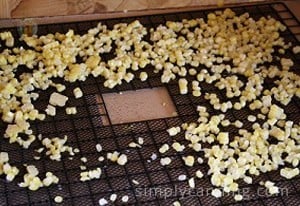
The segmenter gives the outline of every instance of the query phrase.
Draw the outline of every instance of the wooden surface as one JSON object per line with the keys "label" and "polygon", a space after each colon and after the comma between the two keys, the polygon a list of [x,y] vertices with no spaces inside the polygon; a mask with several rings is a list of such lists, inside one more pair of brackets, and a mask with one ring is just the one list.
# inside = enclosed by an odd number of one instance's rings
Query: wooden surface
{"label": "wooden surface", "polygon": [[[214,8],[223,3],[226,5],[236,5],[238,1],[240,5],[258,2],[275,1],[279,0],[0,0],[0,28],[23,26],[29,21],[37,25],[68,22],[73,22],[93,20],[97,20],[121,17],[137,16],[159,14],[167,14],[165,13],[188,11],[210,8]],[[300,21],[300,0],[280,0],[285,2],[298,19]],[[297,37],[300,41],[299,29],[297,26]]]}
{"label": "wooden surface", "polygon": [[262,0],[0,0],[0,18],[16,18],[37,17],[60,16],[70,15],[87,14],[95,14],[120,11],[125,11],[148,10],[160,8],[176,8],[189,7],[209,5],[221,5],[224,1],[226,4],[230,4],[238,2],[240,3],[252,1],[264,1]]}

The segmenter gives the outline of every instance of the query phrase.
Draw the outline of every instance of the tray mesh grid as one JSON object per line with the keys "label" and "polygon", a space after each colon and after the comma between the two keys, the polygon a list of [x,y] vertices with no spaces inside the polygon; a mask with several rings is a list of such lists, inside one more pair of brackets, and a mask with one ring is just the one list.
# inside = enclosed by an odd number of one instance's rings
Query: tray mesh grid
{"label": "tray mesh grid", "polygon": [[[56,117],[47,117],[46,121],[33,123],[33,129],[36,134],[42,133],[44,137],[67,135],[69,145],[80,149],[80,153],[72,160],[64,157],[61,162],[50,161],[45,157],[38,161],[33,159],[34,149],[39,148],[39,144],[35,142],[29,150],[20,149],[17,145],[8,144],[6,139],[0,138],[0,150],[9,153],[12,164],[19,166],[25,163],[36,165],[42,174],[47,171],[51,171],[60,178],[60,184],[46,188],[42,188],[35,192],[20,188],[16,184],[20,179],[12,183],[0,182],[0,205],[55,205],[53,198],[57,195],[64,197],[64,202],[60,205],[98,205],[99,199],[103,197],[109,199],[110,194],[115,193],[119,196],[128,195],[130,201],[125,205],[170,205],[179,198],[182,205],[295,205],[300,205],[300,177],[289,180],[281,178],[277,171],[261,175],[254,179],[254,184],[246,185],[240,182],[241,189],[247,191],[247,197],[244,201],[236,203],[231,195],[218,199],[206,194],[212,187],[208,175],[196,181],[196,185],[203,193],[186,194],[174,193],[170,196],[165,194],[147,195],[143,194],[144,188],[158,188],[164,191],[170,189],[179,191],[178,188],[189,190],[187,183],[178,181],[178,175],[183,174],[190,176],[198,169],[206,172],[209,167],[205,164],[199,165],[195,168],[187,168],[180,157],[189,154],[196,154],[190,149],[181,154],[170,151],[163,155],[158,152],[159,147],[164,143],[173,143],[166,132],[169,127],[180,125],[185,122],[192,122],[197,120],[196,106],[201,104],[207,107],[211,115],[215,111],[203,97],[196,98],[191,95],[183,96],[179,94],[177,83],[173,82],[167,85],[160,83],[160,75],[150,72],[151,68],[148,68],[150,76],[146,82],[135,80],[117,87],[113,90],[103,87],[103,79],[90,77],[84,82],[78,82],[67,85],[66,95],[71,97],[67,104],[71,106],[77,106],[78,114],[72,117],[65,115],[64,109],[58,109]],[[176,117],[105,126],[101,124],[103,117],[107,117],[106,105],[96,97],[105,93],[156,87],[162,87],[167,89],[174,103],[178,113]],[[293,15],[284,4],[275,3],[237,7],[231,8],[238,14],[249,12],[253,19],[269,15],[287,24],[288,28],[282,35],[286,41],[290,41],[294,45],[299,44],[298,40],[300,32],[295,29],[300,27],[300,23]],[[137,18],[145,27],[154,27],[168,20],[179,20],[184,18],[188,19],[206,16],[211,10],[180,13],[104,20],[104,24],[111,26],[120,22],[131,22]],[[77,33],[83,33],[88,29],[96,25],[98,21],[45,25],[39,26],[39,35],[56,32],[65,32],[69,29],[73,29]],[[79,157],[87,157],[88,161],[85,165],[89,168],[102,167],[103,174],[100,179],[86,182],[80,182],[79,177],[81,161]],[[260,180],[273,180],[279,187],[288,188],[288,195],[269,196],[264,193],[258,194]],[[123,167],[105,161],[101,164],[97,160],[99,156],[116,150],[128,155],[130,161]],[[293,98],[292,102],[285,108],[288,117],[298,123],[300,122],[300,99]],[[244,110],[240,112],[229,111],[226,115],[232,120],[239,119],[243,121],[246,115],[250,114],[251,110]],[[40,109],[44,109],[51,93],[55,90],[49,89],[43,92],[36,107]],[[127,145],[132,141],[136,141],[141,136],[145,142],[141,149],[128,149]],[[215,92],[221,99],[225,99],[224,94],[210,85],[200,85],[204,92]],[[81,87],[85,97],[76,100],[72,98],[72,92],[75,87]],[[159,159],[164,156],[170,156],[173,160],[172,164],[166,167],[160,166]],[[295,68],[300,66],[300,55],[293,55],[290,51],[287,55],[295,61]],[[105,148],[100,154],[95,151],[95,146],[98,142]],[[158,154],[158,159],[150,162],[150,157],[154,153]],[[177,140],[181,142],[185,141],[182,134]],[[132,179],[139,181],[139,185],[133,184]],[[18,31],[12,27],[12,31],[16,36]],[[0,132],[3,134],[4,126],[2,122]],[[119,199],[115,205],[122,205]]]}

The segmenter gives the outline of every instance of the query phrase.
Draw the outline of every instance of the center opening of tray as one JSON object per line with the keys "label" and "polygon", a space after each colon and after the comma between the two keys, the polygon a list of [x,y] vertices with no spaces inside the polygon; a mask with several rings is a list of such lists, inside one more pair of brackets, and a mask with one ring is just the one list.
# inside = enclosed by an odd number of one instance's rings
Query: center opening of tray
{"label": "center opening of tray", "polygon": [[117,93],[109,93],[103,94],[103,99],[106,106],[107,112],[109,117],[112,124],[116,124],[133,122],[149,120],[177,116],[176,109],[168,92],[166,88],[162,87],[155,88],[143,89],[132,91],[125,91]]}

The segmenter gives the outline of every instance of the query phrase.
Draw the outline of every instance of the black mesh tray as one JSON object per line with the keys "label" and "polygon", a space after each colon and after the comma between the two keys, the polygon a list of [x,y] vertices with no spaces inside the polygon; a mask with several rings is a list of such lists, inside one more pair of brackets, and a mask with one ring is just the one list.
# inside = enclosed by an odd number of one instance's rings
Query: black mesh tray
{"label": "black mesh tray", "polygon": [[[212,113],[213,109],[203,97],[197,99],[191,95],[183,96],[179,94],[177,83],[164,84],[160,83],[160,75],[149,72],[150,76],[146,82],[135,80],[129,84],[125,83],[112,90],[103,87],[103,79],[90,77],[84,82],[68,83],[66,93],[70,97],[74,88],[79,87],[83,90],[84,98],[78,99],[71,98],[67,104],[77,106],[78,114],[74,117],[65,115],[63,109],[58,111],[57,116],[32,124],[35,134],[41,133],[46,137],[59,137],[64,134],[69,136],[69,145],[80,149],[80,153],[72,160],[64,157],[61,162],[51,161],[47,158],[42,157],[40,161],[33,160],[34,150],[39,147],[38,143],[34,143],[29,150],[24,150],[15,144],[9,144],[6,139],[0,137],[0,150],[8,152],[11,160],[11,164],[19,166],[25,163],[37,165],[41,174],[50,170],[60,178],[59,185],[55,185],[48,188],[42,188],[35,192],[18,187],[17,182],[21,181],[21,175],[13,183],[6,183],[2,177],[0,184],[0,205],[55,205],[53,200],[56,195],[60,195],[65,199],[61,205],[76,205],[80,206],[99,205],[98,200],[103,197],[108,199],[111,194],[116,193],[119,197],[115,204],[120,205],[124,204],[119,199],[124,195],[129,195],[129,202],[125,205],[172,205],[173,201],[180,200],[182,205],[201,205],[206,206],[211,205],[288,205],[295,206],[300,205],[300,178],[296,177],[292,180],[286,180],[280,176],[278,171],[259,175],[251,185],[240,184],[241,189],[247,190],[248,197],[244,201],[236,203],[231,195],[217,199],[206,193],[213,188],[208,176],[196,181],[198,189],[191,194],[182,195],[179,191],[189,190],[186,181],[182,182],[178,181],[178,175],[183,174],[189,176],[199,169],[207,171],[207,165],[203,164],[197,168],[187,168],[179,156],[194,153],[188,150],[183,154],[177,154],[170,151],[166,154],[174,159],[172,164],[167,167],[162,167],[159,163],[159,147],[164,143],[172,143],[166,132],[169,127],[179,125],[184,122],[197,121],[196,105],[205,105]],[[99,106],[105,108],[105,104],[98,101],[96,96],[106,93],[157,87],[166,87],[176,107],[178,113],[177,117],[105,126],[101,124],[102,116],[107,116],[107,112],[99,112]],[[231,8],[238,14],[249,12],[252,17],[256,18],[269,15],[287,24],[288,28],[282,35],[285,39],[295,45],[300,43],[297,39],[300,34],[294,31],[300,24],[284,4],[277,3],[235,7]],[[110,27],[119,22],[131,22],[137,18],[145,27],[154,27],[168,20],[180,20],[184,18],[188,19],[200,17],[206,18],[207,14],[212,10],[179,13],[105,20],[100,20]],[[74,29],[76,33],[83,33],[93,26],[97,25],[98,21],[44,25],[39,26],[38,35],[57,32],[65,32],[69,29]],[[123,167],[107,162],[99,163],[97,159],[100,155],[95,150],[96,143],[101,143],[104,149],[102,154],[116,150],[128,154],[130,161]],[[84,156],[89,160],[86,164],[88,168],[94,168],[98,166],[102,168],[103,173],[100,179],[86,182],[79,182],[79,176],[81,163],[80,158]],[[258,193],[260,180],[273,180],[280,188],[287,188],[288,194],[284,193],[276,196],[269,196],[266,192]],[[296,123],[300,123],[300,100],[294,97],[292,102],[285,108],[288,117]],[[162,191],[173,190],[172,195],[156,194],[141,195],[144,188],[158,188]],[[127,144],[139,137],[144,138],[145,142],[142,149],[128,149]],[[42,109],[47,103],[49,96],[54,90],[49,89],[42,94],[36,107]],[[251,114],[250,110],[244,110],[240,112],[228,112],[229,119],[245,119],[245,115]],[[221,92],[214,87],[208,85],[203,88],[203,92],[208,91],[218,94],[220,98],[225,98]],[[290,51],[287,55],[295,61],[295,68],[300,66],[300,55],[293,55]],[[158,154],[158,160],[148,163],[152,153]],[[141,184],[137,185],[132,183],[133,178]],[[12,28],[13,35],[17,36],[17,30]],[[5,128],[1,122],[1,135]],[[182,139],[178,141],[185,141],[182,134]]]}

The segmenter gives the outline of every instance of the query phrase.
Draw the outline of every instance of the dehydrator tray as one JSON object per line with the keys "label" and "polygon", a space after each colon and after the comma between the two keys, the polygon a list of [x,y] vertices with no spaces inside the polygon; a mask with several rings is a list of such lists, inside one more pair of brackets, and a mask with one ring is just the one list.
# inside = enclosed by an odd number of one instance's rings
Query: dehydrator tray
{"label": "dehydrator tray", "polygon": [[[196,153],[189,149],[181,153],[177,153],[172,150],[168,151],[167,156],[173,159],[172,165],[160,166],[159,160],[163,155],[158,151],[163,143],[173,143],[166,130],[171,127],[180,125],[185,122],[196,122],[199,114],[196,110],[198,105],[206,106],[212,115],[215,111],[204,97],[194,97],[190,94],[180,96],[177,81],[172,81],[167,84],[161,83],[160,74],[153,73],[150,67],[145,69],[150,76],[144,83],[137,79],[111,89],[103,87],[103,78],[88,77],[84,82],[67,83],[66,96],[72,96],[73,88],[80,87],[84,94],[82,99],[69,98],[68,104],[77,107],[78,113],[73,116],[66,115],[63,109],[58,110],[56,117],[47,117],[45,121],[35,121],[32,125],[35,134],[42,134],[46,137],[60,137],[64,135],[68,135],[68,145],[79,148],[80,152],[71,161],[65,156],[60,162],[50,161],[48,157],[43,157],[39,160],[32,159],[36,154],[35,150],[41,146],[36,142],[28,149],[21,149],[17,144],[9,144],[7,139],[0,137],[0,150],[8,152],[10,156],[10,163],[21,167],[24,163],[36,165],[42,174],[48,171],[55,173],[60,179],[59,184],[41,188],[37,191],[30,191],[25,188],[20,188],[17,183],[22,180],[22,175],[10,183],[6,182],[4,177],[0,176],[0,205],[20,206],[24,205],[57,205],[53,200],[59,194],[64,200],[60,205],[74,205],[78,206],[99,205],[99,199],[104,198],[108,200],[111,194],[118,194],[118,199],[113,205],[172,205],[174,201],[180,200],[181,205],[201,205],[205,206],[220,205],[285,205],[295,206],[300,205],[300,176],[295,177],[291,180],[287,180],[280,176],[278,171],[261,174],[253,179],[253,183],[249,185],[241,182],[240,189],[245,191],[248,196],[238,203],[229,195],[219,198],[215,198],[209,194],[213,187],[207,175],[196,181],[196,190],[191,190],[186,181],[179,181],[178,176],[183,174],[189,177],[198,169],[205,171],[209,170],[206,162],[196,167],[187,167],[182,160],[182,156]],[[124,123],[112,123],[106,103],[102,97],[114,93],[121,95],[125,92],[151,88],[162,88],[166,90],[176,111],[177,116]],[[95,21],[42,25],[38,25],[38,35],[59,32],[64,33],[71,29],[80,34],[95,26],[100,22],[110,27],[119,22],[131,22],[138,19],[146,28],[154,27],[164,23],[168,20],[177,21],[182,19],[205,18],[209,12],[215,11],[216,9],[155,15]],[[231,7],[238,15],[248,11],[250,16],[256,19],[268,15],[287,25],[287,30],[281,34],[287,42],[298,45],[300,23],[284,4],[280,3],[265,4]],[[89,160],[85,165],[89,168],[102,167],[102,174],[101,179],[83,182],[79,180],[81,157],[85,157]],[[114,151],[118,151],[127,154],[129,161],[125,166],[120,166],[107,160],[101,163],[97,160],[99,156]],[[284,109],[288,117],[296,123],[300,123],[300,99],[294,97],[290,103]],[[269,180],[274,182],[281,188],[285,188],[288,193],[284,192],[277,195],[268,195],[261,188],[259,182]],[[226,114],[233,121],[237,119],[242,121],[253,112],[248,109],[244,109],[238,112],[229,110]],[[38,101],[34,105],[39,109],[44,109],[48,102],[50,94],[56,90],[49,89],[42,92]],[[203,95],[206,91],[216,93],[222,101],[227,98],[216,87],[205,83],[201,86]],[[290,51],[284,55],[294,60],[294,72],[300,74],[300,54],[294,54]],[[145,140],[142,148],[129,148],[127,144],[141,137]],[[99,154],[95,149],[95,145],[99,143],[103,146],[103,151]],[[120,199],[123,195],[128,195],[130,200],[124,204]],[[176,141],[185,142],[184,134],[178,136]],[[14,36],[18,36],[17,28],[10,29]],[[5,125],[1,121],[1,137],[4,133]],[[150,159],[154,153],[158,156],[156,160]],[[133,180],[139,181],[138,186]],[[108,54],[105,58],[110,58]],[[25,174],[22,170],[20,174]]]}

